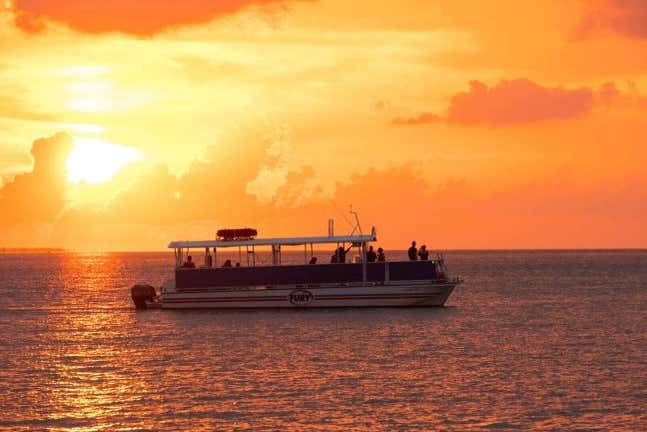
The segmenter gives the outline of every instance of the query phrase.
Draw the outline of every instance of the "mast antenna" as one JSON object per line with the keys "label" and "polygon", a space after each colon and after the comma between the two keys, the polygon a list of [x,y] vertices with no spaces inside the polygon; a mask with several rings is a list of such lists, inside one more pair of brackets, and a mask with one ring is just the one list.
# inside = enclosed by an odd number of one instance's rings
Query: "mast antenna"
{"label": "mast antenna", "polygon": [[350,213],[354,215],[356,224],[351,233],[352,236],[354,234],[356,230],[358,230],[360,235],[364,234],[362,232],[362,231],[359,217],[357,212],[353,210],[353,208],[351,204],[350,207]]}

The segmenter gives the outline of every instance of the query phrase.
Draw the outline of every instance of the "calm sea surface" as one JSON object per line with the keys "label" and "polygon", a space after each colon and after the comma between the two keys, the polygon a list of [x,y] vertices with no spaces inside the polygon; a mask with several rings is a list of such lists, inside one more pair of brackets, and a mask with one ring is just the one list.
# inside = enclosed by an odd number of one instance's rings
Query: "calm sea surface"
{"label": "calm sea surface", "polygon": [[366,309],[232,312],[220,311],[134,311],[128,288],[140,280],[159,285],[169,274],[172,258],[169,254],[0,254],[0,430],[304,430],[576,430],[647,431],[647,251],[575,251],[453,252],[445,254],[451,271],[467,280],[454,293],[445,308],[415,309]]}

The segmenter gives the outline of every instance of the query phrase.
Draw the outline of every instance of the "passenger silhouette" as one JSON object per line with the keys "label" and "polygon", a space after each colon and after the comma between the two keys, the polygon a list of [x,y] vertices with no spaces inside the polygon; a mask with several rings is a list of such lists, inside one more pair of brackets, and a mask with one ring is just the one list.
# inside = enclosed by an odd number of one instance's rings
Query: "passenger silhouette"
{"label": "passenger silhouette", "polygon": [[366,254],[366,259],[368,263],[372,263],[376,261],[377,257],[377,255],[373,249],[373,246],[369,246],[369,249]]}
{"label": "passenger silhouette", "polygon": [[428,250],[426,249],[426,245],[422,245],[418,253],[420,260],[428,260],[429,254]]}
{"label": "passenger silhouette", "polygon": [[313,258],[312,256],[309,262],[310,265],[313,265],[317,263],[317,257],[313,256]]}
{"label": "passenger silhouette", "polygon": [[226,267],[231,268],[232,266],[231,260],[227,259],[224,263],[222,267]]}
{"label": "passenger silhouette", "polygon": [[379,247],[377,251],[377,261],[380,262],[385,262],[385,256],[383,248]]}
{"label": "passenger silhouette", "polygon": [[188,255],[187,258],[187,260],[183,263],[182,268],[195,268],[195,264],[192,260],[192,256]]}
{"label": "passenger silhouette", "polygon": [[345,249],[343,248],[345,247],[341,246],[337,249],[335,253],[336,257],[336,262],[339,263],[345,263],[346,257],[347,252],[352,248],[352,244],[347,248],[349,249]]}
{"label": "passenger silhouette", "polygon": [[417,258],[417,253],[416,242],[414,241],[412,241],[411,246],[408,250],[408,254],[409,260],[415,261],[418,257]]}

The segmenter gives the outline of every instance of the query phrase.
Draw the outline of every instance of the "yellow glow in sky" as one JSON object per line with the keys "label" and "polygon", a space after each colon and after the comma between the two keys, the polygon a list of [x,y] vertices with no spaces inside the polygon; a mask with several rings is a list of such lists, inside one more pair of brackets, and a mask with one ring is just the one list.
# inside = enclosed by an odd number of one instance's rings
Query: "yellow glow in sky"
{"label": "yellow glow in sky", "polygon": [[111,106],[109,102],[105,99],[89,98],[85,98],[83,99],[78,99],[70,100],[66,105],[69,109],[73,111],[84,112],[91,112],[89,113],[107,111]]}
{"label": "yellow glow in sky", "polygon": [[112,144],[101,140],[88,138],[77,138],[74,147],[67,159],[66,163],[68,174],[68,180],[72,183],[86,182],[89,183],[100,183],[108,181],[126,165],[137,161],[142,158],[142,153],[138,150],[134,148]]}
{"label": "yellow glow in sky", "polygon": [[103,126],[95,124],[79,123],[61,123],[57,126],[63,130],[67,130],[84,134],[100,134],[104,133],[105,129]]}

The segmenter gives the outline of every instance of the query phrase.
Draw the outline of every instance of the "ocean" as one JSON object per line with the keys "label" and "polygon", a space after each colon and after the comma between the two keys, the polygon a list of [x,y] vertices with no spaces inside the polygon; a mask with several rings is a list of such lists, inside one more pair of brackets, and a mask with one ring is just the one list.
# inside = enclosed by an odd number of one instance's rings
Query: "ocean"
{"label": "ocean", "polygon": [[[647,250],[621,251],[452,251],[445,253],[450,273],[466,281],[455,290],[445,308],[233,311],[201,311],[135,310],[130,299],[130,286],[141,281],[159,286],[171,273],[173,253],[76,253],[0,254],[0,430],[72,430],[77,431],[192,430],[385,431],[432,430],[647,431]],[[405,253],[390,251],[387,256],[393,259]]]}

